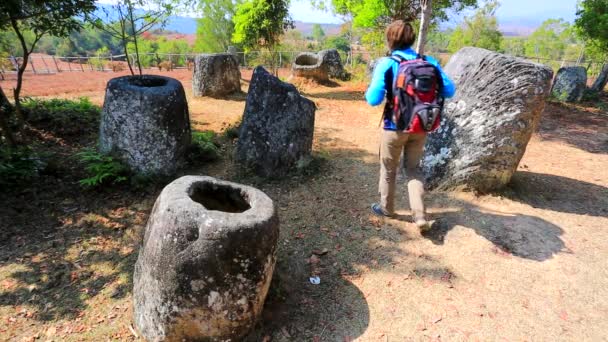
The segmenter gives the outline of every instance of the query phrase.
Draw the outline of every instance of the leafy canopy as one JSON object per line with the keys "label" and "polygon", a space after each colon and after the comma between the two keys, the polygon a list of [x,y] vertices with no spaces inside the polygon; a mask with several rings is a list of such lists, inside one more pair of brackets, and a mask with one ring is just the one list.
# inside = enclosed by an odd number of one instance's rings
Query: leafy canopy
{"label": "leafy canopy", "polygon": [[[327,0],[328,4],[323,2],[318,7],[331,7],[332,11],[338,15],[351,16],[356,27],[363,27],[376,28],[385,26],[392,21],[400,19],[410,21],[414,21],[419,18],[422,10],[421,4],[422,0]],[[448,19],[448,10],[460,11],[468,7],[476,7],[478,0],[434,0],[432,4],[433,22],[444,21]]]}
{"label": "leafy canopy", "polygon": [[582,0],[578,6],[577,17],[575,21],[575,25],[578,33],[584,39],[591,45],[604,52],[605,56],[608,52],[608,0]]}
{"label": "leafy canopy", "polygon": [[195,49],[198,52],[225,52],[231,43],[232,35],[234,31],[234,24],[232,19],[235,14],[236,8],[243,0],[201,0],[198,7],[198,11],[202,14],[202,18],[197,20],[197,27]]}
{"label": "leafy canopy", "polygon": [[284,0],[248,0],[237,6],[237,10],[233,20],[235,26],[235,30],[232,39],[234,43],[241,44],[246,48],[264,47],[273,50],[275,46],[279,43],[280,37],[286,29],[293,28],[293,22],[289,16],[289,2]]}
{"label": "leafy canopy", "polygon": [[463,24],[453,31],[448,48],[449,52],[455,52],[466,46],[473,46],[495,51],[499,51],[501,46],[502,34],[499,30],[497,19],[495,15],[496,11],[499,6],[499,2],[495,0],[487,2],[484,6],[478,9],[473,16],[466,17]]}
{"label": "leafy canopy", "polygon": [[56,36],[65,36],[80,27],[80,23],[75,17],[87,15],[95,10],[95,0],[56,0],[52,1],[32,0],[2,0],[0,3],[0,31],[12,26],[14,30],[16,25],[21,29],[25,28],[32,31],[37,36],[41,36],[45,34],[50,34]]}

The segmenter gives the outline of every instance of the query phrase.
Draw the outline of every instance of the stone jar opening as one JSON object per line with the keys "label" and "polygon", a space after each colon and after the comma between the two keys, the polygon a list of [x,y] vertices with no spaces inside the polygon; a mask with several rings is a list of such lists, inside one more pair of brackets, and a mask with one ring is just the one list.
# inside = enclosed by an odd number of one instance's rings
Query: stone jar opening
{"label": "stone jar opening", "polygon": [[296,58],[295,63],[296,65],[311,66],[317,65],[318,61],[318,58],[312,55],[305,54],[307,55],[301,55]]}
{"label": "stone jar opening", "polygon": [[165,86],[168,83],[166,79],[157,77],[143,76],[137,76],[133,77],[130,77],[127,81],[129,84],[138,87],[146,88],[159,87]]}
{"label": "stone jar opening", "polygon": [[232,213],[242,213],[250,209],[251,207],[248,196],[239,189],[228,186],[204,182],[199,182],[190,188],[189,195],[192,200],[202,205],[208,210],[218,211]]}

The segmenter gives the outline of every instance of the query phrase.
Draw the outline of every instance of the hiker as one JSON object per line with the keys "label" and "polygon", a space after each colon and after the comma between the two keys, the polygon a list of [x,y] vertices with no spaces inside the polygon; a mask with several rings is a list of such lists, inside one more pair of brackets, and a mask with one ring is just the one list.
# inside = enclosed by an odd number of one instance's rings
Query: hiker
{"label": "hiker", "polygon": [[[422,156],[427,133],[438,127],[443,106],[443,99],[452,97],[455,93],[455,85],[443,71],[437,61],[429,56],[420,56],[411,47],[417,37],[410,23],[397,19],[386,28],[386,38],[391,55],[380,60],[375,67],[370,85],[365,95],[367,102],[374,107],[386,100],[383,116],[383,127],[380,140],[380,178],[379,183],[380,203],[374,203],[371,208],[374,214],[389,217],[394,215],[394,207],[397,171],[402,153],[404,154],[406,171],[408,179],[408,192],[413,221],[422,230],[428,229],[429,225],[425,217],[425,209],[422,197],[424,193],[423,178],[418,166]],[[398,84],[402,85],[400,89],[396,88]]]}

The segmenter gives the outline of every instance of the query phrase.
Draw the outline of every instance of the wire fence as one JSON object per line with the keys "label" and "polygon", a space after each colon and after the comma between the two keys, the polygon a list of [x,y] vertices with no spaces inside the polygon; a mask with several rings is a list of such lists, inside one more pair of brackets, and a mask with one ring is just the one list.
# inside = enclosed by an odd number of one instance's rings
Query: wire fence
{"label": "wire fence", "polygon": [[[27,67],[25,72],[29,74],[53,74],[67,72],[120,72],[128,69],[127,55],[87,56],[55,56],[39,54],[32,54],[29,59]],[[244,68],[251,68],[260,65],[270,68],[290,68],[296,57],[302,51],[278,51],[273,54],[267,51],[253,51],[249,52],[238,52],[234,54],[240,66]],[[156,68],[167,71],[183,69],[191,70],[196,53],[141,53],[140,62],[144,69]],[[519,56],[520,57],[535,62],[547,65],[556,71],[561,67],[572,66],[581,66],[586,67],[589,79],[597,78],[603,67],[604,62],[589,61],[553,60],[539,57]],[[363,65],[367,65],[372,61],[383,56],[383,54],[364,51],[352,51],[348,53],[340,52],[343,63],[347,66],[354,68]],[[8,58],[0,58],[0,75],[2,79],[7,75],[16,74],[18,68],[23,62],[23,58],[12,56]],[[452,55],[447,53],[440,53],[435,56],[444,66]],[[131,66],[136,67],[135,55],[129,55]]]}

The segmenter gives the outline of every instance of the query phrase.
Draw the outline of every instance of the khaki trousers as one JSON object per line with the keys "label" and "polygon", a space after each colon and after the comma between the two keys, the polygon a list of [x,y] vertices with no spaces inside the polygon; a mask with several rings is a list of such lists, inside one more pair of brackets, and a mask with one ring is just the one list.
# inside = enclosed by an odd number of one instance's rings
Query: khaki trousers
{"label": "khaki trousers", "polygon": [[381,205],[388,215],[394,214],[394,209],[397,171],[400,163],[401,154],[405,151],[405,161],[410,208],[415,218],[423,218],[425,210],[422,198],[424,194],[423,177],[419,165],[426,139],[426,134],[410,134],[401,132],[386,130],[382,130],[380,146],[380,171],[379,190],[381,198]]}

